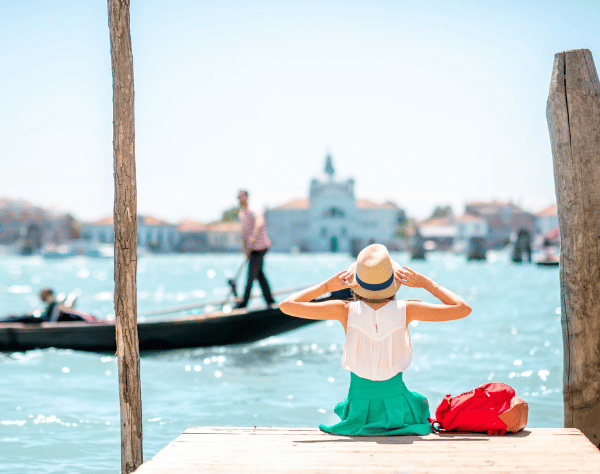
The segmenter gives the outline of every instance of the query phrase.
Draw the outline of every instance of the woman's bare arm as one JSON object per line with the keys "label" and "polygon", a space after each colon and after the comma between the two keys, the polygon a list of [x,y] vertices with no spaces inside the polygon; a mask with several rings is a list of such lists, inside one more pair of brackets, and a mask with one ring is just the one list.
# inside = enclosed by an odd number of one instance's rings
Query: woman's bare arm
{"label": "woman's bare arm", "polygon": [[326,293],[335,291],[346,288],[352,288],[358,286],[357,284],[349,284],[348,280],[353,276],[346,271],[342,271],[325,281],[319,284],[296,293],[288,297],[281,302],[279,306],[280,310],[286,314],[307,319],[326,320],[338,320],[346,327],[348,312],[348,303],[344,301],[334,300],[316,303],[310,301]]}
{"label": "woman's bare arm", "polygon": [[442,302],[442,305],[438,305],[416,301],[407,301],[406,306],[406,314],[407,324],[413,320],[428,321],[444,321],[460,319],[469,315],[471,311],[471,307],[459,296],[448,289],[441,286],[430,279],[406,267],[396,272],[396,276],[402,284],[412,287],[419,287],[428,291]]}

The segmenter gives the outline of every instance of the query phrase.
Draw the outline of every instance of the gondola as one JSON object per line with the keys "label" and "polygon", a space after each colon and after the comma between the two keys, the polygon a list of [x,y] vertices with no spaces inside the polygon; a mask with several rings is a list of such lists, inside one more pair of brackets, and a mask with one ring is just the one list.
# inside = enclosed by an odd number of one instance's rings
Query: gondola
{"label": "gondola", "polygon": [[558,234],[558,229],[554,229],[547,234],[544,240],[542,247],[542,258],[535,263],[539,266],[554,267],[559,266],[560,262],[560,247],[557,243],[553,243],[551,239],[555,238]]}
{"label": "gondola", "polygon": [[559,266],[559,262],[560,263],[558,259],[543,259],[545,260],[540,260],[536,262],[536,265],[541,266],[551,267],[555,267]]}
{"label": "gondola", "polygon": [[[215,346],[253,342],[317,322],[313,320],[292,317],[284,314],[277,307],[253,310],[239,309],[227,313],[219,311],[158,321],[138,321],[138,335],[140,351],[156,351],[172,349]],[[116,352],[116,331],[114,322],[99,321],[93,322],[65,321],[67,322],[0,322],[0,351],[20,351],[49,347],[96,352]],[[349,290],[341,290],[318,300],[339,299],[349,299]]]}

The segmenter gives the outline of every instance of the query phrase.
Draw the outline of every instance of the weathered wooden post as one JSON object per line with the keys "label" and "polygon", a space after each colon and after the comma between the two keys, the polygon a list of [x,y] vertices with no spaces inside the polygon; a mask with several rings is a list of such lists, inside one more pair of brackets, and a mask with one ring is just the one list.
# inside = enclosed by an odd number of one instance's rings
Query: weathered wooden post
{"label": "weathered wooden post", "polygon": [[126,474],[134,471],[143,463],[142,444],[142,417],[139,348],[137,325],[137,287],[136,283],[137,261],[137,207],[135,154],[133,65],[130,33],[129,0],[108,0],[113,82],[113,144],[115,193],[114,212],[115,246],[114,276],[115,284],[114,298],[116,322],[117,351],[119,378],[121,433],[121,473]]}
{"label": "weathered wooden post", "polygon": [[555,54],[550,90],[547,105],[547,117],[552,147],[559,225],[561,237],[560,275],[561,291],[561,319],[563,331],[564,360],[563,390],[565,427],[579,428],[598,448],[600,443],[600,85],[590,50],[573,50]]}

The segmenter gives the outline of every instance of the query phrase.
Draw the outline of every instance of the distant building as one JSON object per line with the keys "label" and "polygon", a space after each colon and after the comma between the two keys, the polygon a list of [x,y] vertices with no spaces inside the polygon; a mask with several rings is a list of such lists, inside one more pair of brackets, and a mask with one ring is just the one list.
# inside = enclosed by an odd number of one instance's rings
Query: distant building
{"label": "distant building", "polygon": [[532,235],[535,233],[535,219],[532,214],[523,210],[518,206],[510,202],[503,202],[494,201],[490,202],[475,202],[467,203],[465,207],[465,214],[476,216],[483,218],[487,225],[487,233],[486,240],[488,248],[499,248],[504,246],[510,242],[515,240],[516,235],[521,231],[525,231]]}
{"label": "distant building", "polygon": [[39,251],[44,245],[58,245],[68,241],[76,236],[75,220],[70,216],[61,214],[33,205],[27,201],[4,198],[0,198],[0,244],[15,246],[15,250],[22,251],[26,253]]}
{"label": "distant building", "polygon": [[454,217],[435,218],[419,223],[417,227],[417,235],[424,243],[426,250],[450,250],[454,243],[457,235],[457,229],[454,221]]}
{"label": "distant building", "polygon": [[[137,222],[137,243],[138,247],[157,252],[169,252],[177,249],[179,242],[179,234],[177,225],[149,216],[138,215]],[[94,222],[88,223],[84,225],[84,238],[89,241],[95,243],[114,243],[114,224],[113,215]]]}
{"label": "distant building", "polygon": [[[179,225],[171,224],[156,218],[139,215],[138,220],[138,247],[155,252],[169,252],[173,251],[188,252],[242,252],[241,235],[241,225],[240,221],[226,222],[218,222],[206,224],[199,222],[187,220],[182,221]],[[84,224],[85,239],[93,243],[114,243],[114,237],[113,216],[95,222]]]}
{"label": "distant building", "polygon": [[459,248],[466,249],[473,237],[481,237],[485,239],[489,234],[489,228],[484,217],[469,214],[465,214],[455,219],[455,227],[456,231],[455,238],[455,245]]}
{"label": "distant building", "polygon": [[486,249],[502,247],[515,240],[519,232],[526,231],[532,238],[536,231],[536,219],[532,214],[523,210],[515,204],[495,201],[489,202],[471,202],[466,204],[464,214],[456,218],[452,216],[427,220],[418,224],[418,237],[432,248],[443,250],[451,248],[458,250],[466,249],[473,238],[484,238]]}
{"label": "distant building", "polygon": [[335,172],[330,154],[326,156],[325,171],[327,177],[323,182],[313,178],[310,184],[308,199],[295,199],[285,204],[269,209],[265,213],[265,220],[274,251],[290,251],[296,249],[301,251],[336,252],[352,252],[374,242],[385,244],[393,249],[397,247],[397,234],[399,223],[400,209],[393,203],[378,204],[365,200],[356,200],[354,192],[354,180],[338,181],[334,179]]}
{"label": "distant building", "polygon": [[114,224],[113,217],[111,216],[92,222],[83,224],[84,239],[93,243],[112,244],[114,243]]}
{"label": "distant building", "polygon": [[557,204],[554,204],[540,211],[535,214],[536,229],[538,233],[542,235],[546,235],[558,228]]}
{"label": "distant building", "polygon": [[233,221],[231,222],[219,222],[208,224],[206,230],[208,247],[211,251],[222,252],[242,252],[241,229],[241,223],[238,221]]}
{"label": "distant building", "polygon": [[203,223],[189,220],[180,221],[178,228],[179,236],[179,243],[178,250],[181,252],[207,252],[209,248],[207,230],[207,225]]}

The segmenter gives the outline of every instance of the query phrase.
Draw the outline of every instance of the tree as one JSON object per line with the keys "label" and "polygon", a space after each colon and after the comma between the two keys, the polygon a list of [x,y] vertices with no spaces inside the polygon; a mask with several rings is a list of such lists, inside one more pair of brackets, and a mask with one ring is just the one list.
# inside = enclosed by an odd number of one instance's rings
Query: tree
{"label": "tree", "polygon": [[405,210],[401,209],[399,209],[397,215],[398,226],[399,224],[400,226],[405,225],[408,221],[408,219]]}
{"label": "tree", "polygon": [[142,424],[139,345],[137,327],[137,200],[135,154],[133,67],[129,13],[129,0],[109,0],[108,5],[113,83],[113,147],[115,194],[114,211],[115,254],[114,271],[115,288],[114,294],[119,382],[121,430],[121,473],[127,474],[136,470],[143,463],[142,442]]}
{"label": "tree", "polygon": [[83,236],[82,228],[81,227],[81,223],[76,220],[71,214],[66,214],[65,217],[68,223],[69,227],[69,238],[74,240],[79,239]]}
{"label": "tree", "polygon": [[399,208],[397,216],[398,229],[396,233],[400,238],[407,239],[410,235],[411,230],[414,226],[414,220],[407,217],[405,210]]}
{"label": "tree", "polygon": [[221,221],[224,222],[233,222],[238,220],[239,218],[238,217],[240,208],[237,206],[235,206],[223,212],[223,213]]}
{"label": "tree", "polygon": [[445,205],[447,206],[436,206],[432,214],[428,220],[430,219],[441,218],[450,217],[454,214],[450,205]]}

